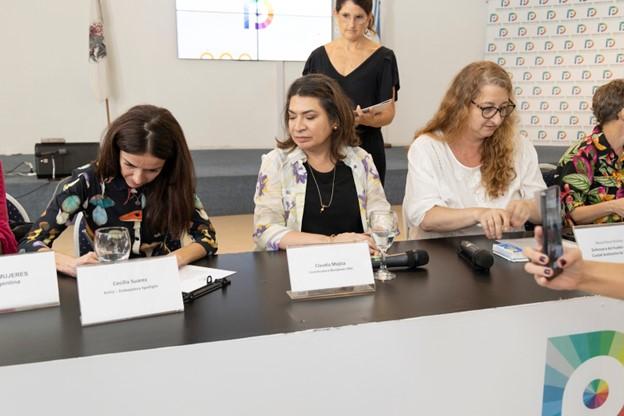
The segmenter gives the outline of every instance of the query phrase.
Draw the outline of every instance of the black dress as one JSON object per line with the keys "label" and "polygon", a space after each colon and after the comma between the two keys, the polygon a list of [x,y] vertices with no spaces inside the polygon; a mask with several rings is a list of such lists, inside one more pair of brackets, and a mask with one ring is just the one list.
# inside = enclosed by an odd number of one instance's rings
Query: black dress
{"label": "black dress", "polygon": [[[392,50],[383,46],[379,48],[359,66],[345,76],[337,72],[331,62],[323,45],[312,52],[305,64],[303,74],[316,73],[322,73],[336,80],[341,86],[346,94],[351,99],[354,110],[358,104],[362,109],[381,102],[392,97],[393,87],[395,92],[395,100],[398,99],[399,81],[398,67],[395,56]],[[383,185],[385,178],[386,164],[383,137],[380,128],[359,125],[357,131],[362,143],[361,147],[372,155],[376,167]]]}

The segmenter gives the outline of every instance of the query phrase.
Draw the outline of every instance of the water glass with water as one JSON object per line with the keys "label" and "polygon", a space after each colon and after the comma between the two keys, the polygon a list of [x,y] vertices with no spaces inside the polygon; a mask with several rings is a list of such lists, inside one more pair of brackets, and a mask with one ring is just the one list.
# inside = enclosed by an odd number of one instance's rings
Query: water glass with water
{"label": "water glass with water", "polygon": [[372,212],[369,218],[369,230],[377,247],[381,253],[380,267],[375,274],[375,279],[380,280],[389,280],[394,279],[396,275],[388,270],[385,263],[386,252],[391,246],[395,238],[398,234],[398,220],[395,212],[391,210],[386,211],[376,211]]}
{"label": "water glass with water", "polygon": [[95,235],[94,244],[95,252],[100,262],[114,262],[128,259],[130,254],[130,237],[128,229],[124,227],[104,227],[96,230]]}

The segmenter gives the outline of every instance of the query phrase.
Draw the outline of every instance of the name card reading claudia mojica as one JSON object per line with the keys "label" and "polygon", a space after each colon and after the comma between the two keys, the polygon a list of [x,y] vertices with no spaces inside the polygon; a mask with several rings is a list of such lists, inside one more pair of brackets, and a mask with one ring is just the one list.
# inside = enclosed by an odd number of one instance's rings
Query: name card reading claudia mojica
{"label": "name card reading claudia mojica", "polygon": [[575,238],[585,260],[609,262],[624,263],[624,224],[616,223],[611,224],[607,224],[580,226],[574,227]]}
{"label": "name card reading claudia mojica", "polygon": [[164,256],[151,259],[142,259],[126,261],[115,263],[84,266],[78,268],[77,276],[82,325],[89,325],[181,311],[184,309],[176,258],[172,256]]}
{"label": "name card reading claudia mojica", "polygon": [[288,248],[287,253],[291,290],[288,294],[294,299],[317,297],[344,296],[374,291],[374,280],[368,245],[364,242],[354,243],[317,245]]}
{"label": "name card reading claudia mojica", "polygon": [[59,305],[59,295],[54,253],[51,251],[38,253],[0,256],[0,313]]}

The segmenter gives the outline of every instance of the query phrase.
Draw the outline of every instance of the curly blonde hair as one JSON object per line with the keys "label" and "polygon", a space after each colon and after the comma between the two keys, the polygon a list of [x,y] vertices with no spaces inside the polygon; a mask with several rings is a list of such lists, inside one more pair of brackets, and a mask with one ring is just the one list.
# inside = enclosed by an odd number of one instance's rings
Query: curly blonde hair
{"label": "curly blonde hair", "polygon": [[[487,85],[494,85],[502,88],[509,94],[509,99],[513,101],[513,89],[511,80],[508,73],[500,66],[490,61],[478,61],[470,64],[463,68],[454,78],[437,111],[431,120],[415,134],[415,140],[422,135],[427,134],[439,140],[450,142],[461,139],[462,134],[467,126],[471,102],[478,97],[482,88]],[[514,112],[506,117],[494,133],[481,147],[481,181],[488,195],[492,198],[500,197],[505,193],[509,185],[516,176],[513,164],[514,141],[517,119]]]}

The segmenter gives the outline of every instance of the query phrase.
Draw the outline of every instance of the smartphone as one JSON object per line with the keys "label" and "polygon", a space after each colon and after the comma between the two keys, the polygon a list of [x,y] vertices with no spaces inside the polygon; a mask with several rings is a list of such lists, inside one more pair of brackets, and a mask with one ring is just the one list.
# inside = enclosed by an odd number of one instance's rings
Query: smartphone
{"label": "smartphone", "polygon": [[547,266],[554,270],[554,274],[547,279],[552,279],[561,273],[562,269],[556,266],[557,259],[563,255],[562,234],[562,223],[560,197],[560,191],[559,187],[555,185],[548,188],[546,190],[538,191],[543,230],[543,253],[547,255],[549,259]]}

